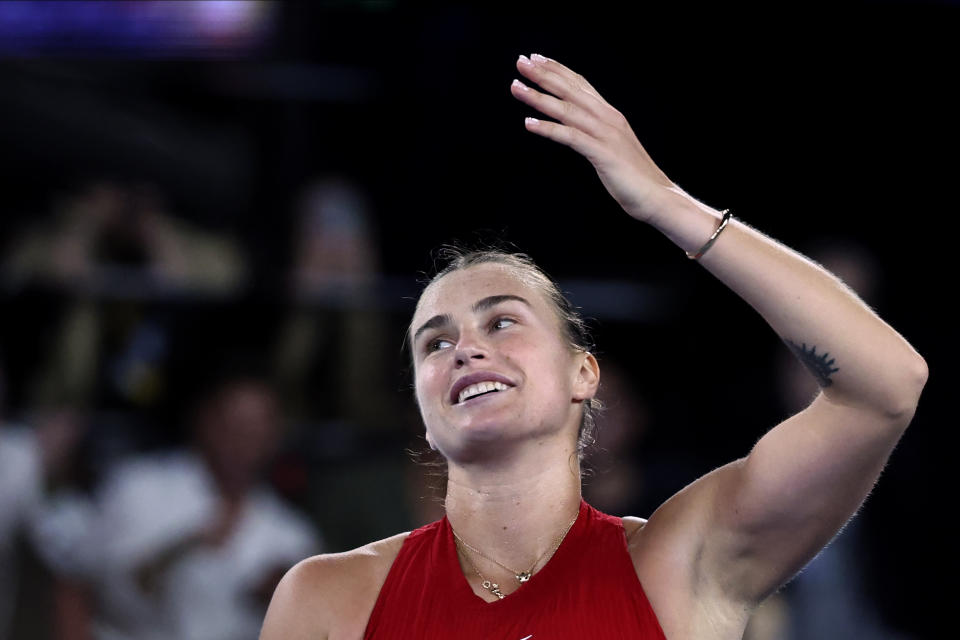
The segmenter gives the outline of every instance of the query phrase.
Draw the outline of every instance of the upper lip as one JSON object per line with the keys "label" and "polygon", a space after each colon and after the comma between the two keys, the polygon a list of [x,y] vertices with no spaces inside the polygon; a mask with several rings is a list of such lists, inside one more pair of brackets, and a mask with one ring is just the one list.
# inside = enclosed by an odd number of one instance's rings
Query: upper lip
{"label": "upper lip", "polygon": [[514,388],[515,383],[505,376],[489,371],[480,371],[460,377],[451,387],[450,397],[451,404],[458,404],[460,391],[473,384],[486,381],[497,381]]}

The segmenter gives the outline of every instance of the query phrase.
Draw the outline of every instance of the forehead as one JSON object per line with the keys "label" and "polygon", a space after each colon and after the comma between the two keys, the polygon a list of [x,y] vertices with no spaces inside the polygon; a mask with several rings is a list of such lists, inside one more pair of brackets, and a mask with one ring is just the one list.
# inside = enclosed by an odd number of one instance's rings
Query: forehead
{"label": "forehead", "polygon": [[412,324],[415,327],[436,315],[445,314],[454,314],[466,311],[476,302],[485,297],[495,295],[515,295],[525,298],[535,311],[549,311],[550,307],[540,286],[536,285],[527,274],[512,266],[496,263],[485,263],[451,272],[428,287],[420,297]]}

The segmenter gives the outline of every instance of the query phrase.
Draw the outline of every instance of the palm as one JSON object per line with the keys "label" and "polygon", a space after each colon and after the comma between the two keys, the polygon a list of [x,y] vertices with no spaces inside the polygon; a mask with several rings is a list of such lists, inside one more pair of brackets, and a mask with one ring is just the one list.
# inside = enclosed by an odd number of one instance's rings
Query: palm
{"label": "palm", "polygon": [[604,100],[584,78],[557,62],[534,54],[531,61],[521,55],[516,68],[525,76],[550,93],[542,93],[515,80],[511,88],[513,96],[559,122],[527,119],[527,130],[571,147],[588,159],[596,170],[601,181],[609,192],[631,216],[649,220],[657,193],[676,187],[655,164],[640,143],[624,116]]}

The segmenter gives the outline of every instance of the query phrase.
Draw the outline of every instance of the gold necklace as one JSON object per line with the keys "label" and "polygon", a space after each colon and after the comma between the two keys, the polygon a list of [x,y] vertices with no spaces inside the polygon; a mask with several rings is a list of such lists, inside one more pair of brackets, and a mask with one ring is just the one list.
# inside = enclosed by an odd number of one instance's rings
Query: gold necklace
{"label": "gold necklace", "polygon": [[[521,585],[529,580],[540,561],[547,555],[556,551],[579,516],[579,509],[576,517],[568,524],[554,546],[543,553],[527,571],[517,571],[506,566],[465,542],[451,526],[451,530],[457,542],[485,558],[506,569],[512,573]],[[498,584],[494,583],[483,576],[466,553],[463,554],[468,563],[481,579],[481,585],[502,600],[506,596],[501,592]]]}

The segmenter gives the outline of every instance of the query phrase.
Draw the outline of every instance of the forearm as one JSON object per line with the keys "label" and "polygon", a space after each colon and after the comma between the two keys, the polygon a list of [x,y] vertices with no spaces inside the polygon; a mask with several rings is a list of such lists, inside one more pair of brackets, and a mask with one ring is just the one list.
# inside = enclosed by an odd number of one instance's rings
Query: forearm
{"label": "forearm", "polygon": [[[861,407],[898,418],[889,423],[906,425],[903,415],[911,414],[926,377],[926,363],[901,336],[880,319],[839,280],[800,255],[734,219],[699,262],[755,308],[814,373],[828,401]],[[622,114],[604,101],[585,79],[559,63],[542,56],[519,57],[517,70],[549,93],[542,93],[516,80],[511,87],[513,96],[559,122],[528,118],[524,124],[529,131],[575,149],[591,162],[606,189],[631,216],[651,224],[687,252],[699,250],[717,227],[720,213],[699,203],[673,184],[651,159]],[[826,361],[817,357],[829,352]]]}
{"label": "forearm", "polygon": [[[699,262],[758,311],[816,378],[827,398],[836,403],[870,408],[894,416],[911,413],[926,377],[926,363],[906,340],[881,319],[836,277],[806,258],[734,218]],[[721,213],[698,202],[680,190],[665,192],[649,222],[686,252],[695,252],[704,244],[719,224]]]}

